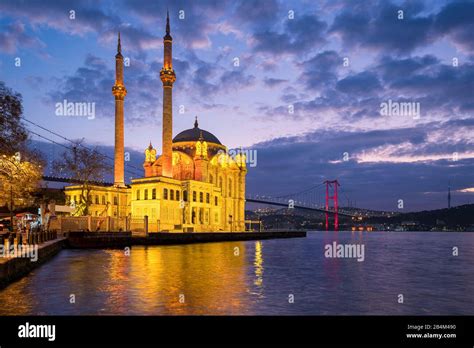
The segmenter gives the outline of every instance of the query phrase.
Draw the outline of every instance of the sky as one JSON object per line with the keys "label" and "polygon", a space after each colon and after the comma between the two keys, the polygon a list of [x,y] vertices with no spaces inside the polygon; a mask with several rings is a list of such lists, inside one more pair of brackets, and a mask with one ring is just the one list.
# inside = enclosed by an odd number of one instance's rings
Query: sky
{"label": "sky", "polygon": [[[0,0],[0,80],[23,96],[25,118],[71,139],[84,139],[89,145],[113,146],[114,98],[111,93],[114,77],[117,32],[121,31],[122,53],[129,64],[125,68],[125,83],[128,93],[125,99],[125,144],[132,157],[130,161],[140,168],[149,141],[161,152],[162,85],[158,75],[162,65],[166,12],[169,8],[173,46],[173,64],[177,79],[173,89],[174,135],[193,126],[194,118],[198,117],[200,128],[210,131],[228,148],[244,148],[257,154],[257,163],[248,169],[247,192],[256,195],[281,195],[303,190],[327,180],[339,179],[343,206],[355,201],[358,207],[399,211],[399,200],[403,200],[403,210],[408,211],[447,207],[447,186],[452,188],[453,205],[472,203],[474,196],[474,98],[474,1],[326,1],[228,0],[138,1],[134,0],[98,1]],[[95,104],[94,117],[56,115],[56,104],[65,101]],[[30,129],[47,136],[51,135],[29,124]],[[322,190],[317,198],[324,200]]]}

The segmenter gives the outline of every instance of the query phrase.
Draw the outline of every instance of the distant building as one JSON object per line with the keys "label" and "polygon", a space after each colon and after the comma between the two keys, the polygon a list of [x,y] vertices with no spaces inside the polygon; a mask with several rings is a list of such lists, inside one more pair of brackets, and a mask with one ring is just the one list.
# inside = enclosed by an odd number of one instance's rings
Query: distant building
{"label": "distant building", "polygon": [[[157,225],[159,231],[245,231],[245,212],[246,158],[242,153],[232,157],[228,154],[227,149],[213,134],[199,127],[197,117],[194,123],[194,127],[183,131],[172,139],[172,91],[176,76],[172,64],[172,40],[168,15],[164,40],[164,63],[159,75],[163,85],[163,110],[162,155],[157,157],[157,150],[150,144],[145,150],[144,177],[132,180],[130,187],[124,184],[124,100],[127,93],[123,78],[123,59],[119,33],[116,61],[116,80],[111,92],[115,97],[115,141],[114,186],[94,186],[91,192],[90,215],[101,216],[141,218],[148,216],[149,220]],[[67,202],[76,202],[80,196],[81,184],[65,188]]]}

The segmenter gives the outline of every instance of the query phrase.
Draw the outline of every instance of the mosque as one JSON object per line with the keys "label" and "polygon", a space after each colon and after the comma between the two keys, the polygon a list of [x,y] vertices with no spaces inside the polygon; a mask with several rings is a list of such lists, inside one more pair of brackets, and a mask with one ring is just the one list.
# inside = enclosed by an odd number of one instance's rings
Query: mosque
{"label": "mosque", "polygon": [[[115,135],[114,180],[113,186],[92,186],[89,195],[89,215],[121,218],[142,219],[147,216],[151,227],[150,232],[164,231],[175,232],[200,232],[245,231],[245,210],[246,160],[244,154],[238,154],[233,157],[229,155],[227,149],[216,136],[199,127],[197,117],[192,128],[180,132],[173,139],[172,95],[173,87],[176,77],[172,62],[172,40],[168,13],[166,23],[166,33],[164,37],[164,60],[160,75],[163,87],[162,148],[161,156],[157,156],[157,150],[151,144],[145,149],[144,164],[144,177],[132,180],[130,185],[125,185],[124,174],[124,102],[127,92],[124,82],[123,60],[119,33],[116,57],[116,77],[112,92],[115,98]],[[76,202],[81,195],[82,185],[65,187],[66,198],[68,202]]]}

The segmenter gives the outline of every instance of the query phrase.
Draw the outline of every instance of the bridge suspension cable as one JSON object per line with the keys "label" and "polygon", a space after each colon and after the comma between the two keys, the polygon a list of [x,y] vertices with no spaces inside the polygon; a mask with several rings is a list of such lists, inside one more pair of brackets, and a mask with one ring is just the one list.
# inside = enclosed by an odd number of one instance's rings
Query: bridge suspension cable
{"label": "bridge suspension cable", "polygon": [[[107,159],[114,161],[114,158],[113,158],[98,151],[76,142],[61,135],[34,122],[29,120],[22,115],[22,119],[31,124],[49,133],[54,135],[75,145],[75,146],[79,146],[91,152],[95,151],[101,156]],[[50,142],[63,147],[67,149],[72,150],[72,148],[41,135],[29,129],[29,132],[37,136]],[[125,171],[133,175],[142,175],[140,169],[130,164],[127,165],[127,166],[136,170],[136,172],[129,169],[125,168]],[[113,169],[112,165],[107,165],[108,167]]]}
{"label": "bridge suspension cable", "polygon": [[323,182],[319,184],[306,189],[295,193],[286,194],[286,195],[276,196],[273,198],[288,198],[297,196],[308,192],[312,190],[314,190],[326,184]]}

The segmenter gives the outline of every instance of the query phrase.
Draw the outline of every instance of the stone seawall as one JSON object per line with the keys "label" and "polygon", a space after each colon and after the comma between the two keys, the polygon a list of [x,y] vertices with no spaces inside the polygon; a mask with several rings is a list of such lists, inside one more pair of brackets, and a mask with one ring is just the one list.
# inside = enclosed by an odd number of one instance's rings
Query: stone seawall
{"label": "stone seawall", "polygon": [[238,241],[289,238],[306,237],[306,231],[285,231],[281,232],[237,232],[199,233],[195,232],[191,233],[149,233],[148,237],[142,236],[134,236],[129,232],[68,232],[67,247],[72,248],[122,248],[135,245],[172,245],[215,242]]}
{"label": "stone seawall", "polygon": [[306,237],[306,231],[286,231],[284,232],[230,232],[208,233],[150,233],[148,237],[133,237],[133,245],[161,245],[180,244],[203,243],[214,242],[237,241],[260,240],[267,239],[290,238]]}
{"label": "stone seawall", "polygon": [[132,241],[132,232],[69,232],[67,240],[67,248],[120,248],[129,247],[133,244]]}
{"label": "stone seawall", "polygon": [[28,273],[33,269],[37,267],[51,258],[64,248],[66,239],[64,238],[59,238],[38,245],[38,258],[36,261],[32,261],[28,258],[17,257],[11,258],[0,258],[0,289],[3,288],[12,282],[20,278]]}

